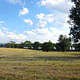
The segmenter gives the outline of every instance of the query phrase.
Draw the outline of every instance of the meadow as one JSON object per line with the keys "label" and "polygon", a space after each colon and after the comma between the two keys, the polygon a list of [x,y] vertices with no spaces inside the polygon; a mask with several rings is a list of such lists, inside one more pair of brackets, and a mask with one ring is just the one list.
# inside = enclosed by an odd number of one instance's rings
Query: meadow
{"label": "meadow", "polygon": [[52,52],[48,52],[33,50],[24,49],[6,48],[0,48],[0,80],[80,80],[80,52],[58,52],[54,51]]}

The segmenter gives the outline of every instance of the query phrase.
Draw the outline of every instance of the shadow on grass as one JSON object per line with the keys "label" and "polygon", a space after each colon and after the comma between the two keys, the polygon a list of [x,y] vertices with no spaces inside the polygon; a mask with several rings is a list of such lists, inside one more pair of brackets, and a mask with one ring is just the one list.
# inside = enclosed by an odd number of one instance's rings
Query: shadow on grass
{"label": "shadow on grass", "polygon": [[36,57],[39,59],[47,61],[71,61],[76,60],[80,60],[80,57],[63,57],[53,56],[50,56],[46,57]]}
{"label": "shadow on grass", "polygon": [[60,56],[62,57],[54,56],[49,56],[45,57],[47,56],[43,56],[41,57],[0,57],[0,61],[69,61],[80,60],[80,59],[79,55],[78,57],[74,56],[76,57],[68,57]]}
{"label": "shadow on grass", "polygon": [[77,54],[72,54],[70,55],[80,56],[80,53],[75,53]]}

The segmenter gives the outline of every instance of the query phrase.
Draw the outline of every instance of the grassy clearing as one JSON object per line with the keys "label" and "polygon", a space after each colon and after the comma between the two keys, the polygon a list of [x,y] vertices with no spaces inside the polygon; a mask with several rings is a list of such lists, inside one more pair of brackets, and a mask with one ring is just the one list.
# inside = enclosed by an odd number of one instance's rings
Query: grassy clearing
{"label": "grassy clearing", "polygon": [[80,52],[46,52],[33,50],[21,49],[14,49],[0,48],[0,80],[80,80]]}

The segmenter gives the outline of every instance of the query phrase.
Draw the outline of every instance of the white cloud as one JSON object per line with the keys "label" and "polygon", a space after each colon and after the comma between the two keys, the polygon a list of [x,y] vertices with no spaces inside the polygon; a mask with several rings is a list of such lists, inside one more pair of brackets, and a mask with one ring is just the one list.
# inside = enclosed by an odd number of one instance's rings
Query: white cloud
{"label": "white cloud", "polygon": [[40,19],[40,20],[44,18],[45,14],[41,13],[39,15],[38,13],[36,17]]}
{"label": "white cloud", "polygon": [[30,25],[34,25],[33,24],[32,20],[28,19],[24,19],[25,24],[26,23],[29,23]]}
{"label": "white cloud", "polygon": [[1,38],[0,39],[4,38],[5,35],[4,34],[0,29],[0,36]]}
{"label": "white cloud", "polygon": [[41,5],[47,5],[48,4],[52,5],[56,5],[64,1],[62,0],[42,0]]}
{"label": "white cloud", "polygon": [[39,20],[39,23],[36,25],[39,27],[44,27],[49,23],[53,22],[54,20],[53,14],[47,14],[39,13],[41,14],[37,14],[36,16]]}
{"label": "white cloud", "polygon": [[1,28],[5,31],[8,31],[8,28],[7,27],[3,27]]}
{"label": "white cloud", "polygon": [[11,3],[14,4],[18,3],[21,4],[21,0],[7,0]]}
{"label": "white cloud", "polygon": [[[70,1],[72,0],[41,0],[40,3],[41,6],[46,6],[44,7],[48,8],[48,10],[52,11],[54,19],[53,25],[58,28],[67,27],[69,30],[70,25],[66,22],[70,19],[68,17],[69,13],[69,9],[70,10],[73,5],[74,7],[74,4]],[[54,13],[53,14],[53,12],[54,12]]]}
{"label": "white cloud", "polygon": [[[14,41],[18,43],[26,40],[29,40],[33,42],[35,41],[39,41],[42,42],[51,40],[53,42],[57,42],[58,38],[60,34],[67,35],[68,35],[69,31],[69,30],[65,28],[62,30],[52,27],[46,28],[48,27],[43,27],[45,28],[41,28],[33,29],[29,31],[28,30],[23,32],[26,34],[21,33],[23,34],[17,34],[13,32],[9,32],[8,30],[6,31],[2,30],[4,31],[0,30],[0,43],[6,43],[4,42]],[[65,31],[66,29],[66,33]],[[7,36],[6,37],[6,35],[7,35]]]}
{"label": "white cloud", "polygon": [[49,32],[48,28],[41,28],[33,30],[33,31],[39,35],[44,35],[49,33]]}
{"label": "white cloud", "polygon": [[68,24],[69,19],[68,15],[66,15],[64,20],[63,27],[68,27],[69,28],[70,27],[69,22]]}
{"label": "white cloud", "polygon": [[66,30],[66,33],[65,30],[60,30],[56,28],[52,27],[48,28],[42,28],[34,29],[30,31],[25,31],[26,35],[27,33],[27,38],[32,41],[35,42],[33,41],[38,41],[42,42],[51,40],[52,42],[56,43],[58,39],[59,35],[64,34],[62,35],[67,35],[68,37],[69,30]]}
{"label": "white cloud", "polygon": [[8,39],[11,39],[17,42],[19,42],[24,41],[27,37],[23,34],[16,34],[12,32],[7,32],[6,34]]}
{"label": "white cloud", "polygon": [[6,0],[10,3],[13,4],[17,4],[21,6],[23,9],[26,3],[25,2],[25,1],[26,0]]}
{"label": "white cloud", "polygon": [[[10,41],[14,41],[18,43],[19,43],[26,40],[27,38],[28,37],[23,34],[18,34],[11,32],[7,31],[5,32],[0,30],[0,43],[5,43]],[[7,36],[6,37],[6,35],[7,35]]]}
{"label": "white cloud", "polygon": [[60,12],[66,13],[70,11],[69,10],[73,4],[72,2],[71,4],[71,0],[42,0],[40,3],[40,5],[45,6],[50,10],[55,11],[53,10]]}
{"label": "white cloud", "polygon": [[5,23],[6,22],[1,20],[0,23],[0,25]]}
{"label": "white cloud", "polygon": [[0,25],[1,24],[5,23],[5,21],[0,21]]}
{"label": "white cloud", "polygon": [[22,8],[24,9],[20,10],[19,15],[25,15],[29,13],[29,10],[26,8]]}
{"label": "white cloud", "polygon": [[32,31],[25,31],[23,32],[29,35],[33,35],[36,34]]}

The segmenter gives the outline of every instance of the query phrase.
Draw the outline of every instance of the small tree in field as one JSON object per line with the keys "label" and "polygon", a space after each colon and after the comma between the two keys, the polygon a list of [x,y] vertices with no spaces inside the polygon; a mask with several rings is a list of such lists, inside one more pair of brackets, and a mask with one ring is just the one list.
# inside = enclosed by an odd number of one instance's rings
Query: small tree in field
{"label": "small tree in field", "polygon": [[31,41],[25,41],[24,44],[24,46],[28,48],[29,49],[33,48],[32,47],[32,45]]}
{"label": "small tree in field", "polygon": [[56,49],[59,51],[65,51],[70,50],[71,42],[71,38],[67,38],[66,36],[60,35],[59,40],[57,41],[59,41],[56,45]]}
{"label": "small tree in field", "polygon": [[41,43],[37,41],[33,43],[33,48],[34,50],[38,50],[41,44],[39,44]]}
{"label": "small tree in field", "polygon": [[48,42],[44,42],[42,45],[42,50],[44,51],[48,51],[46,52],[53,50],[54,46],[52,42],[50,41]]}

